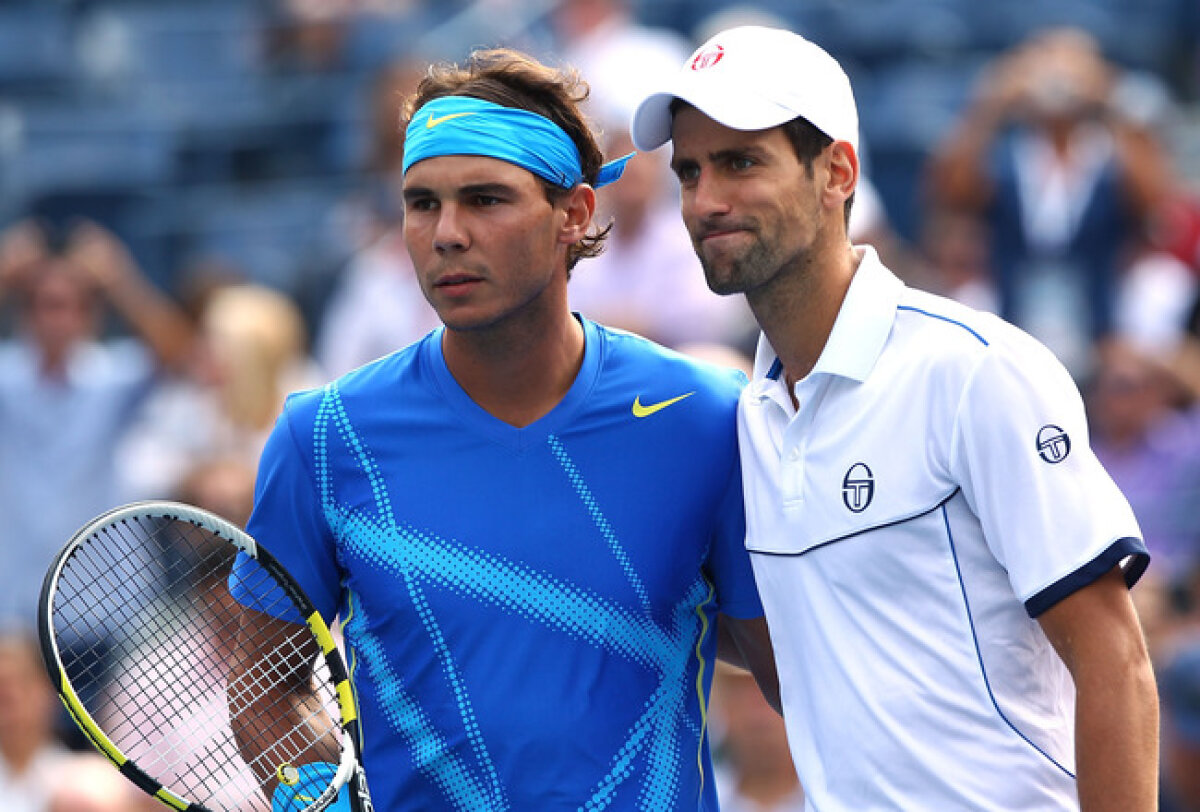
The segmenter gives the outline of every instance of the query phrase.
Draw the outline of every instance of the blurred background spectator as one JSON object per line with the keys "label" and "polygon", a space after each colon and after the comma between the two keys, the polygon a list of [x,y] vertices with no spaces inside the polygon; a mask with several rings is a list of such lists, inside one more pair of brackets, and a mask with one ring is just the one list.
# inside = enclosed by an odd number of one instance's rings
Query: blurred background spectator
{"label": "blurred background spectator", "polygon": [[1200,529],[1197,525],[1196,509],[1200,504],[1200,412],[1196,407],[1196,396],[1165,362],[1128,341],[1108,342],[1100,351],[1098,366],[1085,391],[1094,448],[1101,461],[1128,498],[1136,513],[1154,564],[1154,572],[1147,577],[1176,584],[1200,564]]}
{"label": "blurred background spectator", "polygon": [[62,708],[46,675],[35,640],[22,631],[0,632],[0,794],[5,812],[151,812],[154,802],[122,777],[107,760],[95,753],[73,754],[56,735],[56,723]]}
{"label": "blurred background spectator", "polygon": [[71,753],[55,738],[54,730],[58,701],[44,670],[34,637],[20,633],[6,633],[0,637],[0,795],[8,812],[46,812],[50,799],[51,789],[59,780]]}
{"label": "blurred background spectator", "polygon": [[1119,277],[1126,254],[1148,227],[1151,214],[1168,189],[1167,159],[1158,139],[1146,128],[1155,120],[1140,108],[1121,104],[1120,83],[1126,81],[1104,57],[1096,38],[1077,27],[1039,31],[988,65],[963,116],[930,158],[930,196],[941,207],[980,212],[991,229],[991,256],[1000,314],[1043,340],[1075,374],[1089,372],[1095,342],[1113,332]]}
{"label": "blurred background spectator", "polygon": [[305,322],[296,303],[283,293],[261,284],[236,282],[209,291],[197,316],[196,336],[186,368],[159,383],[124,434],[114,453],[119,477],[128,496],[136,498],[159,497],[179,487],[183,476],[200,464],[215,458],[236,459],[253,468],[288,393],[322,384],[325,378],[308,354]]}
{"label": "blurred background spectator", "polygon": [[[590,108],[612,158],[627,150],[627,112],[655,71],[671,71],[717,27],[753,21],[790,27],[829,48],[851,75],[861,112],[864,178],[854,209],[854,239],[873,244],[906,281],[999,312],[1036,332],[1057,351],[1086,390],[1097,450],[1133,502],[1156,560],[1137,595],[1160,666],[1198,629],[1200,534],[1197,395],[1200,383],[1200,5],[1192,0],[760,0],[12,0],[0,4],[0,453],[0,613],[28,628],[44,565],[83,519],[128,497],[186,496],[243,515],[249,467],[286,391],[320,382],[415,339],[436,324],[411,275],[396,199],[399,100],[429,60],[460,60],[475,45],[515,45],[556,63],[576,65],[595,86]],[[577,267],[571,300],[584,314],[741,366],[754,334],[741,301],[709,294],[675,211],[677,188],[658,155],[642,155],[623,182],[602,190],[601,203],[615,224],[609,253]],[[1181,684],[1200,686],[1197,669],[1182,669]]]}
{"label": "blurred background spectator", "polygon": [[[81,221],[55,241],[51,234],[30,221],[20,221],[0,235],[0,296],[14,307],[14,336],[0,342],[0,511],[6,518],[0,531],[0,571],[7,580],[0,592],[0,621],[31,627],[42,578],[54,555],[86,520],[123,499],[113,458],[117,446],[158,377],[168,370],[181,367],[191,351],[191,328],[181,310],[146,280],[126,249],[112,233],[89,221]],[[118,314],[132,334],[128,338],[100,341],[103,318]]]}
{"label": "blurred background spectator", "polygon": [[1193,639],[1173,653],[1160,668],[1159,679],[1163,726],[1161,746],[1162,758],[1162,789],[1160,801],[1160,812],[1192,812],[1200,808],[1200,640]]}

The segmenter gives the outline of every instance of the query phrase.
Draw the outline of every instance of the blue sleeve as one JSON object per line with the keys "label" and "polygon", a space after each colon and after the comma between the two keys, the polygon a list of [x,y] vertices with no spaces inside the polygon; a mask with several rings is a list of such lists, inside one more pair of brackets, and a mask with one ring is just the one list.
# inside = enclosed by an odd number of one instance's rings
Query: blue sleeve
{"label": "blue sleeve", "polygon": [[740,468],[735,454],[728,486],[719,507],[716,530],[706,568],[716,588],[719,609],[725,615],[743,619],[759,617],[764,614],[755,583],[749,555],[745,547],[745,519]]}
{"label": "blue sleeve", "polygon": [[267,441],[259,463],[255,493],[255,505],[246,529],[251,536],[274,555],[299,584],[327,623],[332,623],[337,612],[341,590],[341,575],[336,554],[335,538],[325,517],[316,480],[311,471],[312,428],[320,392],[295,395],[290,398]]}

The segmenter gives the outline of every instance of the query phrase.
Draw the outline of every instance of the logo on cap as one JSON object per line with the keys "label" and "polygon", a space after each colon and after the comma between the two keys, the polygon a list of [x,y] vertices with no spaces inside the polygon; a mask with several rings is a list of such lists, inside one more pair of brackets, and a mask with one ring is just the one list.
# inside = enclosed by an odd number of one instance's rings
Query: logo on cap
{"label": "logo on cap", "polygon": [[1037,436],[1036,446],[1039,454],[1046,462],[1053,464],[1061,462],[1067,458],[1071,449],[1071,443],[1068,434],[1061,428],[1051,423],[1041,428]]}
{"label": "logo on cap", "polygon": [[860,462],[853,465],[847,472],[843,480],[842,497],[845,505],[852,513],[860,513],[868,507],[873,499],[875,488],[875,483],[871,469],[864,463]]}
{"label": "logo on cap", "polygon": [[722,46],[718,45],[714,45],[698,52],[693,58],[690,65],[691,70],[701,70],[713,66],[723,58],[724,54],[724,50]]}

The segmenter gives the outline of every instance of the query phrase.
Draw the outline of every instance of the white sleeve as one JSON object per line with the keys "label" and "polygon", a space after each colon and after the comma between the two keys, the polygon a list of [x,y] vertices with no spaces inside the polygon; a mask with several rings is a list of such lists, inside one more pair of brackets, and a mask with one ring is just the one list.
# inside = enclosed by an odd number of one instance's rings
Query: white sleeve
{"label": "white sleeve", "polygon": [[956,419],[951,449],[951,469],[982,526],[988,546],[1007,572],[1014,591],[1033,617],[1121,563],[1132,586],[1150,560],[1132,509],[1091,449],[1084,407],[1078,389],[1065,369],[1048,350],[1025,334],[1014,332],[990,344],[966,382]]}

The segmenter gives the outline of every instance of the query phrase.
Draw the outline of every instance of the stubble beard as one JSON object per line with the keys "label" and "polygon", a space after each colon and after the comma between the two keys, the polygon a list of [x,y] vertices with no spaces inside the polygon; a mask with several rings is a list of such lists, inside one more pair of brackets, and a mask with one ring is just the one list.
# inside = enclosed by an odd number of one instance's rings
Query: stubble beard
{"label": "stubble beard", "polygon": [[719,295],[745,294],[770,280],[777,269],[778,264],[765,243],[760,239],[755,239],[752,244],[743,251],[733,256],[709,257],[700,251],[697,252],[709,289]]}

